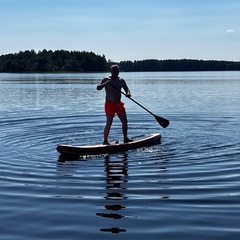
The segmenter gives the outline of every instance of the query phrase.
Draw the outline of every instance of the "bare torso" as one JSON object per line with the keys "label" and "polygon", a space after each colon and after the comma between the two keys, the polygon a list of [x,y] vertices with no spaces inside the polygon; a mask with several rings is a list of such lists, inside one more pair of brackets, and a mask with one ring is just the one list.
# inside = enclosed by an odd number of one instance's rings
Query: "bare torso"
{"label": "bare torso", "polygon": [[[121,98],[121,89],[122,87],[125,91],[126,93],[128,90],[128,88],[126,84],[125,80],[119,77],[113,77],[109,76],[108,78],[104,78],[101,83],[103,83],[109,81],[110,81],[111,85],[108,85],[108,83],[105,87],[106,95],[106,100],[109,101],[117,103],[120,102]],[[119,90],[117,90],[110,86],[112,85],[117,89]]]}

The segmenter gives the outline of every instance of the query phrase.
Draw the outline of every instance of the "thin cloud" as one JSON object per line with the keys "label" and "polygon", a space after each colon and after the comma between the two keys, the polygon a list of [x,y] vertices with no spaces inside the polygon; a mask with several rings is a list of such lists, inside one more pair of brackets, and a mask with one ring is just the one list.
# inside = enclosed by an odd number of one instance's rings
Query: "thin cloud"
{"label": "thin cloud", "polygon": [[225,32],[230,33],[234,33],[235,31],[231,29],[229,29]]}

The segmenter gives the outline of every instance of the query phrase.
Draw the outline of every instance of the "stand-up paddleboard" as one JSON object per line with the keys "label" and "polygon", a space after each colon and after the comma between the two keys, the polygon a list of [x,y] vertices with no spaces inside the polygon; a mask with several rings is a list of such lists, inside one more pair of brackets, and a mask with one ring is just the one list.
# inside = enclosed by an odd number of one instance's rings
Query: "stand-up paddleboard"
{"label": "stand-up paddleboard", "polygon": [[85,155],[96,155],[109,153],[113,153],[126,151],[128,150],[140,148],[154,145],[159,144],[161,140],[161,134],[157,133],[153,133],[155,134],[147,134],[131,138],[135,141],[127,143],[115,142],[109,145],[105,145],[99,144],[96,145],[78,146],[67,145],[61,144],[57,146],[57,150],[61,155],[65,156],[78,155],[78,156]]}

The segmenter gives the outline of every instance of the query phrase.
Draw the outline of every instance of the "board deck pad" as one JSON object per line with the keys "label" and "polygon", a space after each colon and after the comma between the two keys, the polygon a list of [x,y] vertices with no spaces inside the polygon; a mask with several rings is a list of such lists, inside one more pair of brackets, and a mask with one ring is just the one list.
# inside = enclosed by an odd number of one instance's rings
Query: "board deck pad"
{"label": "board deck pad", "polygon": [[60,154],[65,156],[74,155],[79,155],[77,156],[86,155],[96,155],[110,153],[122,152],[130,150],[154,145],[159,144],[161,140],[161,134],[157,133],[153,133],[151,134],[146,134],[138,136],[131,138],[135,141],[127,143],[124,143],[120,141],[111,142],[110,145],[97,144],[93,145],[79,146],[60,144],[57,146],[57,150]]}

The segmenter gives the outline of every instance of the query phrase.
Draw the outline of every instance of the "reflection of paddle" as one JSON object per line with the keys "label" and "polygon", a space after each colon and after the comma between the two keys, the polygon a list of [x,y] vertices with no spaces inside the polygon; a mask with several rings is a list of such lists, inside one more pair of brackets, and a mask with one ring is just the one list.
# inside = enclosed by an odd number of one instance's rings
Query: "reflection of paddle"
{"label": "reflection of paddle", "polygon": [[114,86],[110,83],[108,82],[109,85],[115,89],[120,92],[131,100],[135,103],[141,107],[149,113],[154,116],[157,122],[164,128],[165,128],[170,124],[169,120],[165,119],[165,118],[158,116],[154,114],[139,103],[130,97],[129,97],[123,92]]}

